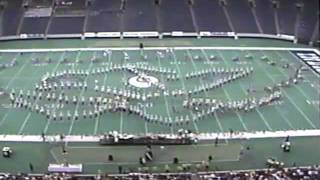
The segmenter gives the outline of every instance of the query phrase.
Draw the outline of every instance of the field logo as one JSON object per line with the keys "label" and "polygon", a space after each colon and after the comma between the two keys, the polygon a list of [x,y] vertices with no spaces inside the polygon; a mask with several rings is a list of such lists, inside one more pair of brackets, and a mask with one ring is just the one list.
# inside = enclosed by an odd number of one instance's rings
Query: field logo
{"label": "field logo", "polygon": [[320,58],[319,54],[316,53],[312,51],[290,51],[294,54],[312,69],[317,73],[320,74]]}

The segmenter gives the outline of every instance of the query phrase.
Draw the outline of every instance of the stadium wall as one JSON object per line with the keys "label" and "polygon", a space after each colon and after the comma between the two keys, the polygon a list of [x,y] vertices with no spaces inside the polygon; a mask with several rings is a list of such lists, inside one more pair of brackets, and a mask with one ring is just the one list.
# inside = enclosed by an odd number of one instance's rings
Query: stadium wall
{"label": "stadium wall", "polygon": [[172,37],[177,38],[181,37],[202,38],[232,38],[236,39],[241,38],[258,38],[275,39],[289,41],[296,42],[296,38],[294,36],[282,34],[274,35],[270,34],[250,33],[245,33],[223,32],[213,32],[201,31],[198,33],[177,31],[160,33],[155,31],[147,31],[143,32],[96,32],[98,33],[92,32],[87,32],[83,34],[47,34],[49,35],[42,34],[22,34],[14,36],[4,36],[0,37],[0,41],[20,40],[43,39],[75,39],[98,38],[117,38],[121,39],[126,38],[159,38],[159,39]]}

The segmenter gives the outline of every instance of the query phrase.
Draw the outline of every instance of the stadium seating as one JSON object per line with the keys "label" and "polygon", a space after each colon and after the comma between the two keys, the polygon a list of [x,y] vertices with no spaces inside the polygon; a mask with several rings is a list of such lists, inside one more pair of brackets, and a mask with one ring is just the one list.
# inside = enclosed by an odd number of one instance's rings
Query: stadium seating
{"label": "stadium seating", "polygon": [[109,1],[101,0],[96,0],[94,1],[93,1],[90,7],[90,12],[88,18],[87,28],[87,32],[105,32],[120,31],[120,18],[121,12],[120,8],[122,3],[118,0],[107,0]]}
{"label": "stadium seating", "polygon": [[[4,8],[0,14],[2,21],[0,35],[5,36],[16,35],[20,33],[33,34],[45,33],[52,34],[71,34],[87,32],[142,31],[152,31],[165,32],[180,31],[189,32],[204,31],[217,32],[256,33],[270,34],[272,35],[281,34],[297,36],[298,42],[309,43],[311,40],[316,42],[318,35],[316,25],[318,18],[319,12],[318,8],[319,4],[319,0],[279,0],[279,8],[274,8],[271,0],[255,0],[252,10],[247,0],[226,0],[225,8],[221,5],[219,0],[195,0],[191,1],[183,0],[161,0],[158,6],[153,0],[128,0],[124,1],[118,0],[96,0],[88,1],[88,7],[85,0],[65,0],[65,3],[57,3],[52,7],[52,1],[34,1],[28,4],[29,8],[25,9],[22,4],[23,0],[3,0]],[[302,2],[302,9],[300,12],[295,4]],[[32,14],[41,12],[48,15],[40,15],[40,18]],[[51,9],[53,14],[53,19],[47,13],[51,14]],[[43,8],[40,11],[35,8]]]}
{"label": "stadium seating", "polygon": [[82,33],[82,30],[84,21],[84,17],[56,17],[52,20],[49,32],[49,34],[75,34]]}
{"label": "stadium seating", "polygon": [[262,30],[264,34],[277,34],[276,29],[274,18],[274,10],[271,3],[270,4],[270,0],[257,0],[259,1],[255,1],[255,8],[257,15],[258,20],[261,26]]}
{"label": "stadium seating", "polygon": [[24,18],[22,28],[20,32],[20,33],[33,34],[44,34],[48,23],[49,18],[47,17],[27,17],[29,18]]}
{"label": "stadium seating", "polygon": [[16,9],[5,9],[3,15],[3,32],[2,34],[3,36],[16,35],[16,34],[20,19],[24,11],[19,8]]}
{"label": "stadium seating", "polygon": [[204,0],[196,0],[193,7],[195,12],[198,25],[200,31],[222,32],[231,32],[231,30],[228,25],[227,20],[220,5],[219,5],[218,1]]}
{"label": "stadium seating", "polygon": [[87,31],[90,32],[105,32],[120,31],[120,15],[117,13],[98,13],[100,14],[91,15],[90,14],[88,18]]}
{"label": "stadium seating", "polygon": [[246,0],[229,0],[227,6],[228,12],[230,15],[231,20],[236,32],[239,33],[258,33],[257,25],[255,23],[254,18],[251,12],[248,1]]}
{"label": "stadium seating", "polygon": [[[298,34],[298,40],[301,42],[307,43],[311,38],[313,34],[316,22],[319,21],[319,0],[310,0],[308,1],[304,1],[304,6],[302,10],[301,17],[299,25]],[[316,31],[319,31],[319,27],[318,30]]]}
{"label": "stadium seating", "polygon": [[6,6],[3,13],[2,22],[3,22],[2,27],[2,36],[16,35],[17,29],[18,28],[20,19],[23,13],[22,4],[22,0],[13,0],[11,1],[6,1]]}
{"label": "stadium seating", "polygon": [[280,6],[278,10],[279,16],[280,28],[280,32],[281,34],[294,35],[294,27],[296,19],[297,10],[295,4],[297,1],[293,0],[281,0],[279,4]]}
{"label": "stadium seating", "polygon": [[157,31],[155,8],[153,1],[147,0],[129,0],[131,1],[127,1],[124,12],[124,31]]}
{"label": "stadium seating", "polygon": [[33,8],[38,8],[36,7],[40,8],[44,8],[48,7],[52,5],[53,0],[31,0],[33,1],[29,1],[29,6]]}
{"label": "stadium seating", "polygon": [[160,4],[161,28],[162,27],[163,32],[179,31],[190,32],[195,32],[195,30],[193,26],[191,15],[189,11],[187,1],[183,0],[174,0],[176,1],[168,0],[162,0]]}

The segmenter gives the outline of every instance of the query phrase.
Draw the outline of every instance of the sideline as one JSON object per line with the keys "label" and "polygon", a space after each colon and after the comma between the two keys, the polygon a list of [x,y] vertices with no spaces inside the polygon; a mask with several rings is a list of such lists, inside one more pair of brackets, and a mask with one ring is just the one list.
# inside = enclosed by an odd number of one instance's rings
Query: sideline
{"label": "sideline", "polygon": [[[229,132],[221,133],[203,133],[195,135],[199,140],[215,140],[217,136],[220,139],[249,139],[272,138],[277,138],[290,136],[291,137],[305,137],[320,136],[320,128],[315,130],[299,130],[277,131],[266,131],[244,132],[235,132],[231,135]],[[50,142],[50,143],[55,142],[99,142],[99,139],[103,136],[90,136],[72,135],[68,135],[61,141],[59,135],[48,135],[44,141],[40,135],[0,135],[0,142]],[[167,134],[160,134],[169,138],[177,138],[177,135]]]}

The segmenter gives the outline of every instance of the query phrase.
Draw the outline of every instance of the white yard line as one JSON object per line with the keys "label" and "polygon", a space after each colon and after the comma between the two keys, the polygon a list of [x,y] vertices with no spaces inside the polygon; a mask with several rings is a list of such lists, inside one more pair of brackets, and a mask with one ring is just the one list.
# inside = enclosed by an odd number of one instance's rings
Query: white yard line
{"label": "white yard line", "polygon": [[57,157],[54,152],[53,153],[51,148],[50,153],[55,161],[56,163],[60,163],[59,159]]}
{"label": "white yard line", "polygon": [[11,113],[11,109],[9,109],[5,115],[3,117],[0,123],[0,127],[1,127],[3,123],[4,123],[7,118],[7,117],[9,114],[10,111]]}
{"label": "white yard line", "polygon": [[[25,127],[25,126],[27,123],[31,115],[31,112],[29,112],[23,123],[20,127],[18,133],[19,134],[21,134],[23,131]],[[52,71],[53,72],[55,72],[61,63],[61,61],[59,61]],[[39,101],[39,97],[37,97],[36,102],[35,100],[34,105]]]}
{"label": "white yard line", "polygon": [[278,106],[274,106],[276,111],[279,113],[279,114],[285,121],[289,126],[291,129],[295,129],[292,124],[288,119],[287,117],[282,114],[284,113],[281,113],[281,111]]}
{"label": "white yard line", "polygon": [[[287,98],[294,106],[304,118],[313,128],[317,128],[316,127],[313,123],[306,115],[297,105],[292,99],[286,92],[287,91],[283,90],[282,91]],[[261,67],[261,65],[259,61],[258,60],[258,64],[260,68],[261,69],[262,69],[265,74],[271,79],[273,83],[276,83],[272,76],[270,76],[268,72],[264,69],[266,68]],[[265,55],[263,52],[262,53]]]}
{"label": "white yard line", "polygon": [[[184,82],[184,79],[181,73],[179,66],[177,64],[177,59],[173,49],[170,50],[170,51],[174,59],[175,63],[175,65],[179,73],[179,76],[181,81],[180,81],[182,85],[183,90],[186,92],[187,92]],[[197,133],[199,133],[199,129],[197,125],[193,119],[192,117],[192,121]],[[192,114],[194,113],[190,112],[192,116],[194,115]]]}
{"label": "white yard line", "polygon": [[[145,135],[148,134],[148,125],[146,121],[144,121],[145,131]],[[146,113],[145,107],[144,105],[144,110]],[[144,90],[145,95],[146,93],[144,88]]]}
{"label": "white yard line", "polygon": [[[261,112],[260,111],[258,106],[256,109],[255,107],[255,110],[259,115],[261,119],[262,119],[264,123],[267,127],[269,131],[272,131],[273,130],[270,125]],[[239,85],[242,91],[245,92],[245,90],[241,83],[239,83]]]}
{"label": "white yard line", "polygon": [[76,61],[78,61],[80,57],[82,51],[78,51],[76,56],[75,61],[73,64],[72,68],[73,68],[74,71],[75,66],[78,66],[78,62],[77,64]]}
{"label": "white yard line", "polygon": [[22,132],[24,128],[27,123],[27,122],[29,119],[31,115],[31,113],[29,112],[22,124],[19,129],[18,134],[22,134]]}
{"label": "white yard line", "polygon": [[[71,124],[69,128],[68,134],[69,136],[72,132],[73,126],[74,126],[75,118],[75,113],[74,114],[71,122]],[[83,87],[79,95],[79,97],[82,97],[85,91],[85,88]],[[91,61],[89,66],[88,69],[89,73],[91,70],[93,65],[93,61]],[[79,107],[80,103],[80,101],[78,101],[76,105],[75,110],[74,112],[75,112],[77,111]],[[84,80],[84,82],[86,82],[88,78],[88,76],[86,76]],[[96,51],[95,53],[94,51],[93,56],[95,56]],[[67,141],[66,144],[67,146]]]}
{"label": "white yard line", "polygon": [[[172,117],[170,112],[168,103],[167,99],[165,95],[163,95],[165,102],[166,109],[168,117],[171,119]],[[161,60],[159,56],[157,54],[156,59],[157,57],[159,67],[162,67],[161,62]],[[170,131],[171,129],[171,134],[174,134],[173,128],[173,124],[171,124]],[[164,83],[165,82],[162,74],[160,75],[161,77],[161,81]]]}
{"label": "white yard line", "polygon": [[[258,108],[255,108],[255,110],[263,121],[266,126],[270,132],[271,131],[273,130],[268,122],[259,110]],[[227,63],[225,59],[225,58],[222,53],[220,53],[222,57],[222,59],[225,65],[227,65]],[[242,85],[241,86],[241,82],[239,82],[239,85],[244,94],[246,93],[246,92]]]}
{"label": "white yard line", "polygon": [[[300,87],[295,84],[293,84],[294,87],[300,91],[303,96],[307,99],[314,100],[304,92]],[[281,68],[280,69],[277,65],[276,67],[278,70],[280,72],[285,76],[288,78],[289,78],[288,74],[284,73]],[[275,51],[277,56],[283,59],[287,59],[283,57],[279,52]],[[319,107],[315,106],[311,106],[313,107],[318,111],[320,112],[320,111]]]}
{"label": "white yard line", "polygon": [[[101,117],[100,115],[97,119],[96,117],[96,120],[93,134],[96,135],[97,133],[97,132],[99,125],[99,121]],[[107,81],[108,75],[107,74],[109,73],[106,73],[104,77],[103,84],[104,87],[106,82]],[[109,62],[108,66],[110,66],[111,58],[111,54],[108,54],[108,62]]]}
{"label": "white yard line", "polygon": [[[47,122],[44,128],[43,132],[45,135],[51,122],[51,118],[50,117],[47,121]],[[61,55],[61,57],[59,59],[58,65],[56,67],[52,72],[55,72],[56,71],[58,67],[61,63],[64,57],[65,53],[64,51]]]}
{"label": "white yard line", "polygon": [[[16,60],[19,54],[20,53],[16,53],[11,60],[11,61]],[[3,59],[3,56],[2,55],[0,60],[1,62],[2,60],[1,59]],[[0,71],[0,75],[1,74],[5,71],[3,70],[4,71]],[[13,77],[7,77],[11,79]]]}
{"label": "white yard line", "polygon": [[[195,71],[198,71],[198,69],[195,64],[192,56],[189,50],[187,50],[187,53],[189,57],[190,60],[191,58],[191,62]],[[219,120],[217,115],[215,111],[214,114],[215,118],[220,130],[220,132],[224,132],[223,128],[220,122],[220,120]],[[202,85],[204,86],[204,85],[203,81],[201,77],[199,77],[199,79]],[[207,91],[204,91],[205,96],[208,98],[209,98],[209,94],[208,96]],[[210,61],[208,60],[206,54],[205,56],[206,60]],[[210,65],[211,67],[213,66],[209,63]]]}
{"label": "white yard line", "polygon": [[[120,128],[119,133],[122,134],[123,132],[123,113],[121,110],[120,115]],[[127,79],[126,75],[126,71],[123,71],[124,80],[125,79]],[[123,64],[127,63],[126,62],[126,58],[123,57]]]}
{"label": "white yard line", "polygon": [[[248,129],[241,116],[236,110],[235,112],[236,114],[245,130],[248,131]],[[231,98],[228,92],[222,87],[222,89],[224,92],[228,100],[231,101]],[[222,54],[218,49],[217,51],[219,55],[222,59],[223,60],[225,65],[227,65],[224,57]]]}
{"label": "white yard line", "polygon": [[[25,62],[21,67],[14,75],[15,76],[11,77],[11,80],[10,80],[5,88],[7,90],[9,87],[17,77],[17,75],[21,73],[21,72],[25,67],[28,63],[27,64],[28,60],[25,60]],[[18,58],[16,57],[12,60],[16,60]]]}
{"label": "white yard line", "polygon": [[145,127],[145,135],[148,134],[148,127],[146,122],[144,123]]}
{"label": "white yard line", "polygon": [[[21,68],[17,71],[8,83],[5,89],[7,90],[12,82],[13,82],[14,79],[16,79],[18,73],[19,74],[20,74],[22,70],[23,70],[26,65],[28,61],[26,59],[25,62]],[[8,116],[11,111],[12,108],[10,108],[3,117],[0,122],[0,127],[1,127],[3,123],[4,123]],[[16,55],[12,60],[17,59],[17,57],[15,57],[19,55]]]}
{"label": "white yard line", "polygon": [[[221,132],[222,132],[223,134],[224,130],[221,123],[219,118],[216,112],[214,112],[214,116]],[[197,68],[193,60],[193,58],[190,53],[188,49],[187,52],[190,58],[192,63],[195,70],[197,71]],[[209,60],[207,56],[203,50],[201,50],[201,51],[205,57],[207,61],[208,63],[209,61]],[[208,97],[209,97],[206,91],[204,91],[204,92],[207,98]],[[204,84],[201,78],[200,77],[200,81],[203,86]],[[229,143],[228,140],[229,139],[225,139],[227,145]],[[211,62],[210,64],[209,62],[210,66],[211,68],[212,66]]]}
{"label": "white yard line", "polygon": [[124,113],[120,112],[120,122],[119,133],[122,134],[123,132],[123,114]]}
{"label": "white yard line", "polygon": [[[275,109],[286,122],[290,127],[292,129],[294,129],[293,125],[291,123],[287,118],[288,117],[283,116],[281,112],[280,113],[281,109],[280,111],[276,105],[275,108]],[[259,110],[257,107],[256,110],[260,115],[260,116],[266,124],[268,126],[270,126],[269,124],[263,115]],[[244,87],[240,84],[240,85],[243,90],[244,91],[245,91]],[[269,130],[273,130],[271,127],[270,128]]]}

